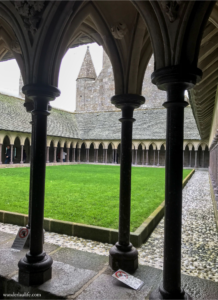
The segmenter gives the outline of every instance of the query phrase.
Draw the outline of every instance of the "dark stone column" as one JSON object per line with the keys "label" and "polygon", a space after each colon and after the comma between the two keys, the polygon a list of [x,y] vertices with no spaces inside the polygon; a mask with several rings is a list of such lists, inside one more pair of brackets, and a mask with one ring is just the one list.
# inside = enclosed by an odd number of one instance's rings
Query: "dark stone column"
{"label": "dark stone column", "polygon": [[86,149],[86,154],[87,162],[89,162],[89,148]]}
{"label": "dark stone column", "polygon": [[63,147],[60,147],[60,163],[63,163]]}
{"label": "dark stone column", "polygon": [[135,155],[134,157],[135,152],[134,154],[135,150],[136,149],[132,149],[132,165],[134,165],[134,159]]}
{"label": "dark stone column", "polygon": [[2,144],[0,144],[0,164],[2,164]]}
{"label": "dark stone column", "polygon": [[185,165],[185,150],[183,150],[183,168]]}
{"label": "dark stone column", "polygon": [[159,154],[160,150],[156,150],[158,151],[158,159],[157,166],[159,166]]}
{"label": "dark stone column", "polygon": [[109,149],[105,149],[105,162],[107,165],[107,150]]}
{"label": "dark stone column", "polygon": [[137,165],[137,149],[135,149],[135,165]]}
{"label": "dark stone column", "polygon": [[72,162],[75,162],[75,148],[72,148]]}
{"label": "dark stone column", "polygon": [[204,150],[202,150],[202,157],[203,155],[202,160],[202,166],[204,169]]}
{"label": "dark stone column", "polygon": [[190,154],[189,163],[189,167],[191,167],[191,158],[192,150],[189,150]]}
{"label": "dark stone column", "polygon": [[197,159],[197,152],[199,151],[195,150],[195,168],[199,167],[198,166]]}
{"label": "dark stone column", "polygon": [[119,163],[117,161],[117,149],[115,149],[115,155],[114,160],[115,158],[115,164]]}
{"label": "dark stone column", "polygon": [[76,161],[80,162],[81,150],[81,148],[78,148],[78,160]]}
{"label": "dark stone column", "polygon": [[110,249],[109,262],[110,265],[113,270],[116,270],[120,268],[128,272],[134,272],[138,267],[138,251],[134,248],[130,242],[130,219],[131,197],[131,174],[132,152],[132,133],[133,123],[135,120],[133,117],[133,110],[138,107],[145,102],[144,97],[137,95],[132,95],[128,94],[126,95],[117,95],[111,98],[111,102],[118,108],[122,109],[122,118],[120,119],[121,125],[121,136],[120,159],[120,195],[119,218],[119,231],[118,242]]}
{"label": "dark stone column", "polygon": [[183,146],[184,108],[189,104],[184,101],[184,94],[185,90],[192,87],[201,73],[200,70],[195,70],[196,74],[192,71],[190,74],[184,72],[188,70],[179,66],[174,66],[165,68],[155,71],[152,75],[152,80],[159,88],[167,91],[167,101],[163,104],[167,111],[166,145],[166,164],[165,187],[165,216],[164,239],[164,252],[163,275],[163,285],[160,286],[158,290],[153,291],[150,296],[150,299],[191,299],[189,295],[185,293],[183,289],[181,289],[181,243],[182,209],[182,190],[183,168]]}
{"label": "dark stone column", "polygon": [[98,149],[96,149],[96,161],[98,164]]}
{"label": "dark stone column", "polygon": [[146,149],[146,165],[148,165],[148,151],[150,150]]}
{"label": "dark stone column", "polygon": [[21,145],[21,159],[20,164],[23,164],[23,145]]}
{"label": "dark stone column", "polygon": [[103,149],[103,159],[102,163],[105,163],[105,149]]}
{"label": "dark stone column", "polygon": [[114,163],[115,157],[115,149],[112,149],[112,165]]}
{"label": "dark stone column", "polygon": [[153,166],[155,166],[155,151],[157,150],[153,149],[154,153],[154,157]]}
{"label": "dark stone column", "polygon": [[57,161],[57,147],[54,147],[54,161],[52,162],[56,163]]}
{"label": "dark stone column", "polygon": [[10,164],[13,164],[13,145],[11,143],[10,148],[11,146],[11,151]]}
{"label": "dark stone column", "polygon": [[47,147],[47,158],[46,163],[49,163],[49,147]]}
{"label": "dark stone column", "polygon": [[143,148],[142,150],[142,165],[144,165],[145,164],[144,159],[144,154],[145,150]]}
{"label": "dark stone column", "polygon": [[60,94],[59,90],[51,86],[48,86],[36,84],[23,86],[23,93],[34,101],[34,109],[32,112],[33,125],[32,130],[32,138],[31,173],[30,175],[32,180],[31,187],[31,201],[30,226],[31,230],[30,247],[30,251],[18,262],[19,272],[19,283],[27,286],[36,285],[40,285],[51,278],[52,260],[43,250],[43,232],[44,210],[45,175],[46,165],[47,126],[47,116],[49,115],[48,108],[48,102]]}
{"label": "dark stone column", "polygon": [[67,148],[67,157],[66,162],[70,162],[70,158],[69,151],[71,149]]}

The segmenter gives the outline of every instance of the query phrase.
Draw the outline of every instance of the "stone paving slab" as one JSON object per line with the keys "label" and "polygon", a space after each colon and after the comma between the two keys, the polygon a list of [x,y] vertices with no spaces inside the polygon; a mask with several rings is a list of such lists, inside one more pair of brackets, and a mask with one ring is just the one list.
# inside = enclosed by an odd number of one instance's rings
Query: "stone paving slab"
{"label": "stone paving slab", "polygon": [[106,256],[99,256],[93,253],[89,253],[81,251],[68,248],[61,248],[61,249],[52,255],[53,260],[65,263],[67,263],[77,268],[93,270],[97,272],[101,270],[104,266],[108,264],[108,257]]}

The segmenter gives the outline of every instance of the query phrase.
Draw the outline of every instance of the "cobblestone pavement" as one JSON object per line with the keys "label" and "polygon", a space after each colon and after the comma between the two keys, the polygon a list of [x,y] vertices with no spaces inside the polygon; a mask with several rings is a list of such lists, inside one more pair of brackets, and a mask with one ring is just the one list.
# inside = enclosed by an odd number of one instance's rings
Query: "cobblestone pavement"
{"label": "cobblestone pavement", "polygon": [[[204,171],[196,171],[191,179],[183,190],[183,222],[182,245],[182,273],[189,275],[211,280],[218,282],[218,235],[215,223],[209,184],[208,172]],[[139,254],[139,264],[147,265],[162,269],[163,265],[163,244],[164,220],[162,220],[156,228],[147,242],[138,248]],[[62,247],[68,247],[84,251],[92,252],[102,255],[108,255],[108,252],[112,245],[70,236],[47,232],[45,232],[45,242],[56,244]],[[19,227],[14,225],[0,223],[0,230],[3,231],[16,234]]]}

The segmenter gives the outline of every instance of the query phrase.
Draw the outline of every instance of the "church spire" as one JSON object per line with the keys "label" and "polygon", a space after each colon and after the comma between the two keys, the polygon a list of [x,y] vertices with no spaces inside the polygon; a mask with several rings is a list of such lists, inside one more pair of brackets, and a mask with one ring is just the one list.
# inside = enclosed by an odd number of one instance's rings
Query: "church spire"
{"label": "church spire", "polygon": [[80,71],[77,79],[86,78],[95,80],[97,76],[96,77],[96,72],[94,66],[89,49],[89,46],[87,46],[86,54],[85,55]]}

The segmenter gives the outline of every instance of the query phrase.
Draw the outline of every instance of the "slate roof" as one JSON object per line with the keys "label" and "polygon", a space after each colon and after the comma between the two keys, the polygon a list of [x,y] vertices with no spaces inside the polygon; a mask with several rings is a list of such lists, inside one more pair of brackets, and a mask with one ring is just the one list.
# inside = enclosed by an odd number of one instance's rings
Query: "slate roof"
{"label": "slate roof", "polygon": [[[72,138],[84,139],[88,140],[92,139],[103,140],[119,140],[121,136],[121,124],[119,120],[121,113],[120,111],[114,111],[78,113],[73,113],[53,108],[48,119],[48,136],[54,136]],[[166,135],[166,109],[162,108],[157,109],[135,110],[134,115],[135,120],[133,127],[133,139],[138,139],[145,140],[150,139],[157,140],[159,139],[164,140]],[[31,126],[29,122],[31,121],[31,114],[27,113],[23,105],[25,101],[14,97],[0,94],[0,130],[4,130],[31,133]],[[184,137],[185,139],[200,140],[200,136],[192,113],[191,107],[190,106],[185,109],[185,124]]]}

